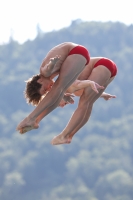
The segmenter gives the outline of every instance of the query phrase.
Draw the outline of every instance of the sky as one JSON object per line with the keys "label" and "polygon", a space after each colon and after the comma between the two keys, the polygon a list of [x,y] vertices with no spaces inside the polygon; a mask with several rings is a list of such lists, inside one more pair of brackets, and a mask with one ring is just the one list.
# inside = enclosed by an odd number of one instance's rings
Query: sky
{"label": "sky", "polygon": [[133,24],[133,15],[132,6],[133,0],[73,0],[0,0],[0,44],[7,43],[11,35],[12,38],[20,43],[22,43],[29,39],[34,39],[37,33],[36,28],[38,24],[43,32],[47,32],[60,29],[69,26],[73,20],[80,19],[83,21],[96,21],[105,22],[110,21],[115,22],[119,21],[127,25]]}

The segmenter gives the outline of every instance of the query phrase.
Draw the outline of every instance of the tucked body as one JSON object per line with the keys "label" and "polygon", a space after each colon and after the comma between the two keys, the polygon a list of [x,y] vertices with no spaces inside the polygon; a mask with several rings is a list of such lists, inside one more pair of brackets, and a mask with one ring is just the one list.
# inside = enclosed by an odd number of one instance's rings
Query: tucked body
{"label": "tucked body", "polygon": [[[68,95],[73,94],[80,97],[78,106],[64,130],[57,136],[52,139],[51,144],[55,145],[67,143],[67,144],[71,142],[72,138],[77,131],[84,126],[87,121],[89,120],[94,102],[100,97],[102,97],[106,100],[117,97],[115,95],[111,95],[104,92],[107,87],[112,81],[115,77],[117,73],[117,67],[115,63],[111,60],[107,58],[99,57],[91,57],[88,63],[86,62],[83,70],[68,86],[63,90],[63,94],[67,93]],[[47,102],[47,97],[51,92],[55,92],[55,97],[57,93],[53,89],[56,84],[52,79],[57,75],[58,75],[57,81],[60,75],[60,71],[58,67],[60,64],[61,55],[56,55],[55,57],[51,58],[49,63],[44,65],[43,72],[44,75],[40,74],[38,79],[36,83],[40,84],[40,88],[38,92],[41,97],[46,93],[48,94],[43,98],[42,102]],[[27,127],[17,129],[22,133],[26,132],[34,128],[39,128],[39,122],[45,117],[47,113],[47,106],[44,110],[43,107],[41,111],[37,116],[35,120],[33,125],[29,126],[29,129],[27,128],[28,122],[21,123]],[[61,97],[59,102],[58,100],[58,105],[63,107],[69,102],[63,102]],[[52,99],[52,100],[54,104],[54,99]]]}
{"label": "tucked body", "polygon": [[[65,92],[68,88],[77,78],[84,69],[87,64],[89,63],[90,59],[89,53],[88,51],[84,46],[70,42],[66,42],[56,46],[50,50],[44,59],[40,67],[40,74],[36,75],[29,80],[28,83],[31,87],[29,87],[29,94],[27,91],[26,96],[28,102],[38,106],[17,126],[17,130],[20,132],[25,132],[33,129],[38,127],[37,121],[39,116],[42,115],[42,117],[44,117],[56,108],[59,104]],[[55,74],[59,74],[59,75],[53,86],[47,95],[42,100],[42,93],[44,93],[45,77],[49,77],[49,74],[46,74],[46,68],[50,67],[51,72],[50,59],[56,56],[57,55],[61,56],[60,57],[60,61],[56,64],[56,68],[53,68],[53,72],[52,70],[53,75]],[[38,86],[37,85],[33,84],[34,80],[37,82],[38,81]],[[39,93],[39,89],[40,89],[41,93]],[[22,129],[25,128],[25,131]],[[38,87],[39,86],[40,88],[38,89]]]}
{"label": "tucked body", "polygon": [[[102,97],[106,100],[111,99],[109,98],[114,98],[117,96],[105,93],[104,91],[107,87],[113,80],[115,77],[117,73],[117,67],[115,63],[111,60],[107,58],[99,57],[91,57],[89,63],[78,77],[77,84],[75,81],[67,91],[72,92],[76,95],[80,96],[79,102],[77,108],[73,114],[69,122],[65,128],[58,136],[54,137],[52,141],[51,140],[51,144],[55,145],[62,144],[68,144],[71,142],[72,138],[78,130],[84,126],[89,119],[90,117],[94,102],[100,97]],[[91,81],[100,85],[105,86],[102,90],[101,87],[98,93],[97,93],[92,86],[90,87],[90,81]],[[81,84],[79,88],[76,86],[79,84]],[[95,83],[93,86],[96,86]],[[87,84],[87,80],[89,81]]]}

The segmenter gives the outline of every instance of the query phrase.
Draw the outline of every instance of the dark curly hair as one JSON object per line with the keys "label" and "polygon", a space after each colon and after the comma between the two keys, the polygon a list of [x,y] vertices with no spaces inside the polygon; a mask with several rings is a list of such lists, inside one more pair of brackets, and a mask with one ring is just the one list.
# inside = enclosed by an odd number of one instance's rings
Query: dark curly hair
{"label": "dark curly hair", "polygon": [[26,82],[25,80],[26,84],[26,87],[24,93],[25,99],[26,97],[26,102],[29,104],[31,104],[35,106],[37,106],[44,96],[42,96],[39,92],[40,87],[41,89],[41,84],[36,81],[40,78],[40,77],[39,73],[38,75],[34,75],[31,79],[30,77]]}

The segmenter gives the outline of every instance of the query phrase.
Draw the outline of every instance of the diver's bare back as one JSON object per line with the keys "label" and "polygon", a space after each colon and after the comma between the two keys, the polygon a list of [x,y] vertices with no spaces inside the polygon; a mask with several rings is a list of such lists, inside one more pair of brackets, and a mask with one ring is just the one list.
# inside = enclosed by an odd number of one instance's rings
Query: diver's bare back
{"label": "diver's bare back", "polygon": [[74,47],[78,46],[78,44],[70,42],[64,42],[66,43],[62,43],[56,46],[49,51],[43,61],[40,68],[42,68],[47,64],[49,63],[50,59],[51,58],[52,58],[58,55],[59,57],[60,55],[60,60],[58,62],[58,68],[60,68],[62,64],[65,60],[67,57],[69,53]]}

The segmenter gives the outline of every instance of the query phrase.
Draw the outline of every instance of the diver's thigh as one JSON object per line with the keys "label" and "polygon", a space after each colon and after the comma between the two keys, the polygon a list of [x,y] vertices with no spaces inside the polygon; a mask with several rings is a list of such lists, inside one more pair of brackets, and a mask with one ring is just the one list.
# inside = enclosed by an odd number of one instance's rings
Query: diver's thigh
{"label": "diver's thigh", "polygon": [[94,81],[102,86],[106,87],[113,79],[111,79],[111,72],[104,66],[101,65],[97,67],[92,70],[92,72],[88,78],[88,80],[90,80]]}
{"label": "diver's thigh", "polygon": [[68,87],[76,80],[79,75],[83,70],[85,68],[86,60],[83,56],[78,54],[76,54],[68,56],[62,65],[60,71],[58,79],[58,83],[59,82],[64,85]]}

